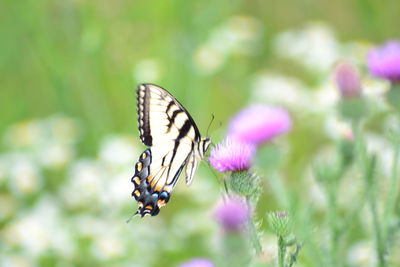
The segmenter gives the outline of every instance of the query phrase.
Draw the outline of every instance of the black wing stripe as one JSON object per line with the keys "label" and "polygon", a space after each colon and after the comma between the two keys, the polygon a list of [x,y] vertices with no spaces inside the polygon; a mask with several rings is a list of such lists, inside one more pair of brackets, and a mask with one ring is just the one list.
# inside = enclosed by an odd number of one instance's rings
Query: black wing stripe
{"label": "black wing stripe", "polygon": [[170,101],[165,112],[167,115],[169,111],[173,106],[175,104],[174,101]]}
{"label": "black wing stripe", "polygon": [[169,132],[170,131],[172,126],[175,125],[175,120],[178,114],[183,113],[181,112],[185,112],[182,110],[177,110],[173,111],[173,113],[171,117],[169,117],[169,122],[167,126],[167,132]]}
{"label": "black wing stripe", "polygon": [[[191,127],[191,124],[189,120],[186,120],[184,124],[181,129],[180,128],[179,134],[175,142],[173,150],[173,154],[172,156],[169,164],[168,175],[168,177],[170,173],[170,169],[173,161],[176,155],[177,150],[181,139],[186,136],[186,135],[189,131]],[[192,147],[191,151],[191,153],[193,149]]]}
{"label": "black wing stripe", "polygon": [[[144,84],[149,91],[153,92],[162,98],[162,100],[166,100],[167,97],[171,98],[171,100],[167,107],[168,111],[172,108],[173,104],[177,105],[180,109],[184,111],[194,129],[195,136],[194,140],[199,141],[201,136],[196,124],[191,116],[188,111],[184,108],[180,102],[171,95],[168,91],[161,87],[156,85],[148,84]],[[159,89],[154,89],[154,88],[158,88]],[[168,108],[168,106],[172,106]],[[152,86],[154,87],[149,87]]]}
{"label": "black wing stripe", "polygon": [[176,174],[174,176],[173,180],[167,185],[173,185],[171,186],[175,187],[175,183],[176,184],[181,173],[183,169],[186,164],[186,161],[185,161],[178,170]]}
{"label": "black wing stripe", "polygon": [[[138,90],[137,91],[137,102],[139,114],[138,115],[140,137],[143,143],[148,146],[152,146],[152,138],[151,134],[149,112],[150,98],[145,86],[139,86]],[[142,92],[145,95],[141,96]]]}

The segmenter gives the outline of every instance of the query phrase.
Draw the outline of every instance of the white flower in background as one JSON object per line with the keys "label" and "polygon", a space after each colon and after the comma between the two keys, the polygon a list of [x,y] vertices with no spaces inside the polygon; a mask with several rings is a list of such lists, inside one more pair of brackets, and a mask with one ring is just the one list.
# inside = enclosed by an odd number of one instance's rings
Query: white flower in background
{"label": "white flower in background", "polygon": [[273,264],[277,259],[278,255],[277,250],[278,252],[276,241],[276,236],[273,234],[269,233],[265,233],[263,236],[262,241],[261,239],[263,249],[261,254],[257,256],[261,262],[267,264]]}
{"label": "white flower in background", "polygon": [[[178,213],[173,215],[170,232],[174,238],[184,238],[190,235],[198,234],[202,234],[206,235],[213,231],[215,228],[214,220],[210,219],[206,220],[203,218],[210,218],[213,216],[209,210],[199,210],[195,211],[189,207],[189,208],[182,210]],[[190,218],[191,222],[192,223],[188,223],[188,218]]]}
{"label": "white flower in background", "polygon": [[328,79],[322,83],[317,90],[312,91],[310,101],[311,99],[310,111],[317,113],[330,113],[334,111],[340,98],[339,93],[336,87],[331,79]]}
{"label": "white flower in background", "polygon": [[248,16],[235,16],[230,18],[221,25],[212,30],[209,37],[205,42],[197,48],[194,54],[194,63],[200,73],[207,74],[212,74],[218,71],[225,63],[228,57],[232,54],[253,54],[257,52],[256,45],[261,33],[261,23],[255,18]]}
{"label": "white flower in background", "polygon": [[219,70],[225,62],[226,60],[226,55],[213,46],[208,44],[199,47],[195,52],[194,57],[194,61],[196,66],[201,73],[206,74],[211,74]]}
{"label": "white flower in background", "polygon": [[253,78],[252,87],[252,96],[253,102],[267,102],[272,104],[283,105],[287,107],[291,107],[296,109],[300,109],[309,108],[310,104],[310,92],[306,88],[306,87],[301,81],[297,79],[292,77],[288,77],[277,73],[269,72],[265,71],[258,74]]}
{"label": "white flower in background", "polygon": [[380,79],[375,78],[367,76],[368,77],[363,78],[362,83],[363,81],[363,93],[366,95],[374,97],[374,98],[379,97],[383,98],[384,94],[390,89],[390,83],[388,80]]}
{"label": "white flower in background", "polygon": [[37,155],[39,161],[44,167],[53,168],[61,168],[66,166],[73,158],[75,154],[75,149],[69,145],[64,144],[60,143],[50,143],[43,146],[40,150],[40,154]]}
{"label": "white flower in background", "polygon": [[106,193],[104,180],[107,175],[101,165],[95,161],[87,159],[82,159],[71,165],[68,176],[69,178],[66,184],[61,187],[61,194],[62,198],[67,205],[72,208],[78,208],[84,206],[95,207],[100,205],[101,195]]}
{"label": "white flower in background", "polygon": [[351,126],[348,122],[343,120],[336,115],[337,114],[329,113],[324,121],[325,125],[325,131],[327,136],[334,140],[344,139],[348,140],[352,140],[353,139],[353,135]]}
{"label": "white flower in background", "polygon": [[76,226],[75,228],[76,234],[80,236],[81,237],[89,238],[93,238],[102,231],[108,227],[105,224],[105,220],[99,220],[99,218],[95,217],[91,214],[87,213],[83,213],[70,218],[72,224]]}
{"label": "white flower in background", "polygon": [[5,244],[9,247],[21,247],[29,255],[36,257],[44,253],[51,248],[55,250],[62,255],[69,256],[72,254],[73,247],[73,243],[70,239],[70,234],[66,232],[66,229],[60,217],[60,212],[57,200],[47,196],[44,196],[28,214],[24,214],[18,219],[7,225],[7,226],[4,230],[3,236]]}
{"label": "white flower in background", "polygon": [[140,61],[134,66],[133,71],[133,79],[138,82],[140,83],[147,82],[155,83],[161,79],[162,73],[162,67],[159,61],[155,59],[145,59],[141,61]]}
{"label": "white flower in background", "polygon": [[79,122],[75,119],[60,114],[56,114],[46,119],[46,123],[49,131],[49,137],[57,142],[64,144],[70,144],[76,142],[80,136],[81,132],[81,126]]}
{"label": "white flower in background", "polygon": [[50,236],[51,242],[50,240],[51,247],[54,251],[63,257],[70,258],[74,256],[74,252],[76,254],[74,241],[71,233],[71,229],[68,224],[70,223],[65,219],[62,213],[61,204],[59,201],[59,199],[48,195],[43,195],[33,210],[32,213],[35,217],[40,218],[41,224],[45,226],[47,231],[47,235]]}
{"label": "white flower in background", "polygon": [[227,20],[225,23],[218,27],[212,32],[208,43],[222,53],[227,54],[233,53],[242,54],[251,54],[256,52],[255,48],[256,42],[259,38],[261,33],[261,24],[256,18],[248,16],[234,16]]}
{"label": "white flower in background", "polygon": [[[160,250],[160,236],[166,236],[166,224],[162,221],[162,217],[158,217],[157,220],[150,220],[143,223],[142,219],[138,217],[134,217],[127,225],[123,219],[121,222],[121,215],[115,216],[111,215],[107,212],[100,217],[87,214],[81,214],[71,218],[72,225],[75,225],[76,233],[79,237],[92,240],[91,252],[95,258],[104,260],[124,256],[128,253],[131,258],[137,259],[136,264],[143,263],[139,266],[155,266],[148,262],[157,258],[151,256],[155,250]],[[141,242],[131,242],[136,240]],[[128,219],[128,214],[126,219]]]}
{"label": "white flower in background", "polygon": [[92,247],[92,254],[97,258],[102,260],[106,260],[111,259],[117,257],[123,256],[125,252],[125,247],[124,243],[121,238],[117,238],[117,237],[106,232],[95,238]]}
{"label": "white flower in background", "polygon": [[102,142],[100,146],[99,155],[99,159],[103,162],[109,165],[117,167],[123,167],[124,169],[131,165],[134,165],[140,154],[139,150],[134,139],[130,137],[122,136],[110,136],[105,138]]}
{"label": "white flower in background", "polygon": [[59,168],[65,166],[73,157],[75,153],[75,148],[74,146],[80,134],[80,128],[77,121],[68,117],[61,115],[56,115],[40,120],[30,120],[15,124],[8,129],[5,134],[5,143],[12,149],[19,149],[25,152],[29,152],[42,166],[49,168]]}
{"label": "white flower in background", "polygon": [[157,263],[150,264],[157,258],[152,256],[154,251],[158,251],[165,246],[168,246],[168,242],[163,242],[159,239],[163,236],[163,240],[172,240],[168,238],[164,238],[164,237],[168,236],[171,231],[168,224],[164,221],[162,215],[158,215],[156,220],[147,220],[145,224],[141,218],[136,217],[131,220],[129,224],[124,224],[127,226],[121,230],[123,230],[124,236],[127,240],[136,240],[140,242],[134,242],[133,249],[128,252],[133,254],[132,255],[133,258],[138,259],[138,264],[140,260],[141,261],[145,261],[141,265],[148,266],[157,266]]}
{"label": "white flower in background", "polygon": [[45,135],[45,123],[40,120],[28,120],[21,122],[17,123],[7,129],[4,134],[5,143],[13,149],[24,148],[32,146],[41,142],[41,141]]}
{"label": "white flower in background", "polygon": [[376,255],[374,247],[370,240],[366,241],[363,241],[359,242],[354,245],[348,250],[347,257],[347,261],[349,265],[354,266],[376,266]]}
{"label": "white flower in background", "polygon": [[297,61],[313,72],[326,72],[330,71],[333,64],[339,57],[340,49],[339,45],[333,32],[327,25],[319,23],[312,23],[302,29],[296,30],[289,30],[279,34],[275,38],[273,42],[273,46],[276,54],[281,57],[291,59]]}
{"label": "white flower in background", "polygon": [[120,212],[122,208],[123,208],[127,205],[131,206],[133,210],[136,203],[131,196],[133,189],[133,185],[131,182],[131,178],[134,173],[134,164],[131,168],[116,174],[113,174],[112,177],[106,183],[107,192],[101,196],[103,205],[105,209],[109,209],[111,213],[116,213]]}
{"label": "white flower in background", "polygon": [[0,266],[5,267],[29,267],[36,266],[33,262],[31,258],[30,260],[27,256],[21,255],[19,254],[21,253],[6,253],[8,254],[2,256],[0,259]]}
{"label": "white flower in background", "polygon": [[23,153],[14,153],[10,155],[9,178],[10,191],[17,195],[27,195],[32,194],[38,191],[41,187],[43,183],[43,179],[40,168],[38,166],[33,160],[30,155]]}
{"label": "white flower in background", "polygon": [[5,135],[5,142],[12,148],[23,148],[40,147],[44,144],[50,141],[65,143],[69,144],[75,142],[79,135],[79,125],[77,121],[71,118],[57,114],[44,119],[33,119],[17,123],[6,130]]}

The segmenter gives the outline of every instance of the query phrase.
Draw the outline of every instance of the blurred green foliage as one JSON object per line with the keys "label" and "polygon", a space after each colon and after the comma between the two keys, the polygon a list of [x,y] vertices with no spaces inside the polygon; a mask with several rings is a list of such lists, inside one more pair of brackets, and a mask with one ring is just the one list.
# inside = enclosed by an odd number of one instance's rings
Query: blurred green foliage
{"label": "blurred green foliage", "polygon": [[[0,105],[2,109],[0,116],[0,130],[16,121],[60,112],[81,119],[87,126],[87,150],[98,142],[98,138],[109,132],[136,132],[134,89],[139,82],[150,82],[138,80],[132,75],[136,63],[145,58],[156,58],[161,64],[164,72],[157,82],[172,91],[191,111],[203,130],[214,113],[218,122],[223,122],[238,108],[244,105],[248,94],[249,78],[259,68],[271,68],[289,73],[298,71],[285,62],[281,62],[271,55],[269,40],[277,32],[315,20],[322,20],[332,26],[338,33],[340,39],[381,41],[400,34],[398,27],[399,5],[397,0],[374,1],[370,0],[308,1],[240,1],[236,0],[208,1],[89,1],[77,0],[71,1],[51,0],[35,1],[31,0],[23,1],[3,0],[1,9],[0,74]],[[211,75],[202,75],[194,70],[193,55],[197,47],[206,40],[211,30],[233,15],[250,15],[262,21],[262,39],[255,54],[251,57],[241,56],[231,57],[221,70]],[[230,105],[221,104],[221,99],[226,100]]]}
{"label": "blurred green foliage", "polygon": [[[103,139],[111,134],[137,135],[135,87],[142,82],[154,82],[169,90],[191,113],[204,135],[213,113],[217,119],[209,133],[217,141],[222,137],[229,118],[242,107],[252,103],[251,93],[254,76],[260,71],[265,69],[300,78],[311,90],[329,75],[319,76],[284,58],[278,56],[273,52],[272,39],[283,31],[300,27],[311,21],[321,21],[333,28],[339,41],[381,42],[399,36],[400,5],[398,0],[327,0],[313,1],[309,0],[281,1],[264,0],[242,1],[237,0],[203,1],[142,1],[28,0],[22,1],[2,0],[0,10],[0,130],[1,134],[16,122],[37,118],[44,118],[56,114],[62,114],[78,120],[82,126],[83,135],[78,144],[77,154],[84,157],[95,156]],[[204,220],[209,220],[210,209],[197,203],[190,191],[174,198],[169,210],[163,209],[160,216],[164,221],[138,221],[133,223],[132,233],[127,233],[128,226],[123,231],[125,247],[133,250],[116,259],[103,260],[105,265],[113,266],[127,262],[138,263],[130,266],[173,266],[190,257],[212,257],[215,234],[208,224],[198,232],[192,230]],[[324,118],[321,114],[302,115],[294,112],[295,124],[286,144],[282,147],[275,144],[261,149],[255,165],[270,179],[262,185],[264,190],[258,210],[261,215],[270,210],[290,207],[296,214],[300,228],[308,229],[303,234],[305,238],[313,234],[305,221],[309,210],[319,203],[300,206],[298,199],[310,188],[301,178],[315,155],[328,138],[320,133]],[[221,66],[210,72],[200,70],[195,59],[200,47],[209,41],[216,29],[234,16],[248,16],[259,22],[259,33],[250,53],[234,53],[226,57]],[[91,237],[75,235],[79,257],[65,262],[82,266],[93,266],[102,260],[92,258]],[[113,207],[105,211],[95,207],[87,207],[77,211],[68,211],[64,218],[70,219],[73,228],[76,214],[88,214],[97,220],[117,216],[119,224],[123,215],[108,214]],[[43,193],[51,192],[57,194],[58,186],[65,180],[59,172],[45,170],[46,183]],[[304,266],[313,266],[324,256],[310,243],[301,257]],[[38,260],[38,265],[53,266],[60,258],[50,252]],[[40,196],[22,198],[17,207],[28,209]],[[135,250],[138,243],[153,249],[147,255]],[[121,209],[127,218],[133,209],[131,200]],[[173,240],[182,228],[188,233],[181,242]],[[354,231],[353,239],[365,238],[365,233]],[[288,179],[282,182],[281,176],[274,173],[279,168]],[[213,175],[204,168],[200,172],[203,177]],[[152,229],[158,229],[157,236],[151,236]],[[7,140],[3,140],[1,147],[8,148]],[[318,211],[313,215],[318,219],[322,212]],[[189,218],[197,221],[192,227]],[[212,180],[211,185],[217,187],[218,183]],[[291,194],[283,193],[285,186]],[[196,247],[184,250],[189,244]],[[168,248],[168,242],[172,243],[173,249]],[[142,68],[150,70],[141,74]],[[153,257],[148,261],[141,257]],[[3,191],[7,186],[0,184]],[[7,219],[1,226],[7,226]],[[196,213],[199,206],[203,209]]]}

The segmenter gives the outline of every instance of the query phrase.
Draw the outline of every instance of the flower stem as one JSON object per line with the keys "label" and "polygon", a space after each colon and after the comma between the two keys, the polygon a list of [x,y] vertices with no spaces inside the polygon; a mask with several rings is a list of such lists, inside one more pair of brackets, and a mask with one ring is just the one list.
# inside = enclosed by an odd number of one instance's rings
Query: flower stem
{"label": "flower stem", "polygon": [[330,231],[331,239],[331,249],[330,247],[331,253],[331,266],[337,266],[338,260],[338,248],[339,234],[339,230],[337,226],[337,200],[336,195],[337,197],[337,191],[336,184],[332,184],[328,189],[328,206],[329,204],[328,212],[328,219]]}
{"label": "flower stem", "polygon": [[[252,216],[249,216],[249,223],[248,221],[249,231],[250,237],[257,255],[261,254],[262,250],[262,248],[257,231],[257,229],[253,219]],[[251,202],[249,197],[246,197],[246,200],[249,207],[251,207]]]}
{"label": "flower stem", "polygon": [[386,264],[384,256],[385,251],[384,244],[382,239],[380,223],[379,221],[377,208],[376,201],[375,197],[371,196],[369,198],[370,207],[373,219],[373,221],[375,236],[377,249],[377,253],[379,265],[380,267],[386,266]]}
{"label": "flower stem", "polygon": [[377,255],[378,259],[378,266],[382,267],[386,267],[385,256],[385,245],[383,241],[382,234],[382,228],[380,223],[376,200],[376,195],[374,190],[376,185],[374,177],[375,175],[375,170],[376,158],[367,154],[366,146],[362,137],[360,123],[354,123],[353,128],[356,138],[356,149],[359,167],[363,173],[366,191],[369,207],[371,211],[373,222],[373,228],[375,236],[376,248]]}
{"label": "flower stem", "polygon": [[282,236],[278,236],[278,266],[281,267],[285,267],[285,261],[286,247],[284,239]]}
{"label": "flower stem", "polygon": [[384,212],[383,221],[383,225],[384,235],[383,239],[386,243],[389,235],[390,221],[391,217],[395,214],[396,199],[398,198],[399,190],[398,191],[399,185],[399,175],[398,171],[399,167],[398,164],[400,152],[400,138],[395,132],[394,136],[395,140],[394,141],[394,153],[392,170],[390,186],[388,197],[386,203],[386,208]]}

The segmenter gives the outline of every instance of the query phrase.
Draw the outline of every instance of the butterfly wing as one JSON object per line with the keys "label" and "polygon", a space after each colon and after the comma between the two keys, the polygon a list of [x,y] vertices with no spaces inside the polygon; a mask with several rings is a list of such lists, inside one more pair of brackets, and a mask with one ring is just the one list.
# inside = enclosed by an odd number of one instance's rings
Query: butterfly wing
{"label": "butterfly wing", "polygon": [[191,184],[196,170],[198,166],[200,161],[199,157],[195,151],[195,149],[188,157],[187,161],[186,170],[185,169],[186,175],[186,184],[189,185]]}
{"label": "butterfly wing", "polygon": [[183,106],[170,94],[164,89],[158,86],[151,84],[143,84],[138,87],[137,94],[138,123],[139,127],[140,137],[143,143],[148,146],[152,146],[158,143],[174,140],[181,141],[185,138],[189,141],[199,142],[200,138],[200,133],[193,119]]}
{"label": "butterfly wing", "polygon": [[[190,180],[192,179],[195,167],[192,160],[195,145],[200,141],[200,134],[198,129],[192,118],[183,106],[171,95],[164,89],[158,86],[150,84],[143,84],[138,87],[137,95],[139,130],[141,139],[144,144],[152,147],[143,153],[138,162],[135,169],[135,174],[131,181],[135,184],[135,188],[132,194],[139,203],[139,208],[137,212],[143,216],[146,214],[155,215],[159,213],[159,208],[168,202],[170,193],[173,189],[184,167],[188,162],[192,164],[190,175]],[[188,166],[185,171],[188,175]]]}

